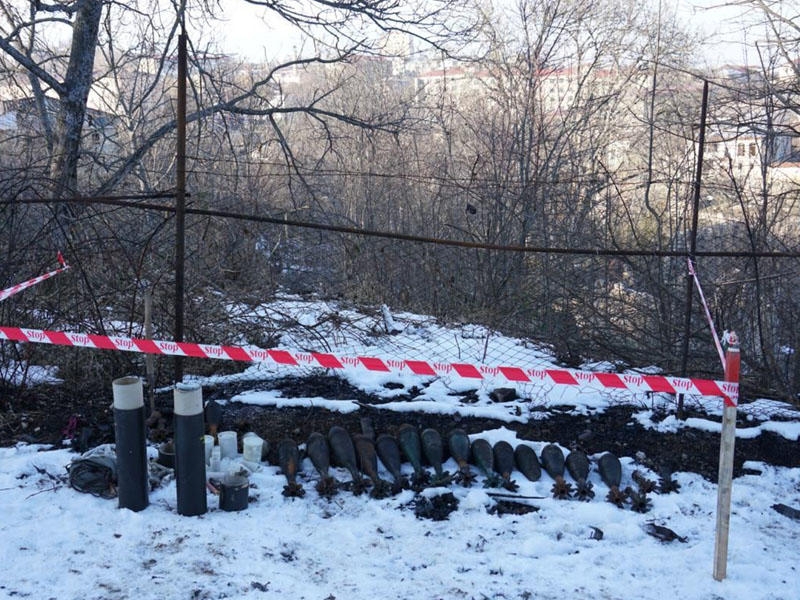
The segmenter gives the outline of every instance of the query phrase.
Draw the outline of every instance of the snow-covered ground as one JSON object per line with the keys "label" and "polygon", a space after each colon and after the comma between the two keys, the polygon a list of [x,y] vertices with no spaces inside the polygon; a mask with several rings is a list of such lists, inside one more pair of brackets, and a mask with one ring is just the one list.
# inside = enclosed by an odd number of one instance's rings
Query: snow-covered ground
{"label": "snow-covered ground", "polygon": [[[380,500],[343,491],[327,501],[314,490],[317,476],[306,458],[299,480],[306,491],[305,498],[286,498],[282,493],[286,480],[275,465],[264,464],[250,475],[250,506],[237,513],[218,509],[218,498],[208,491],[208,513],[190,518],[177,514],[175,480],[149,492],[150,505],[139,513],[119,508],[116,501],[77,492],[68,486],[65,468],[76,455],[67,449],[22,444],[0,450],[0,598],[112,599],[215,598],[283,598],[315,600],[540,598],[649,599],[677,598],[743,600],[800,598],[799,523],[772,509],[777,502],[800,508],[800,470],[750,462],[746,474],[734,480],[727,576],[721,583],[712,577],[717,487],[696,474],[676,473],[680,493],[652,495],[653,508],[645,514],[619,508],[603,500],[607,490],[595,468],[589,477],[598,495],[590,502],[554,500],[549,492],[553,481],[545,474],[535,483],[514,472],[523,501],[539,508],[525,515],[493,514],[494,499],[479,481],[469,489],[455,485],[423,492],[430,496],[450,491],[458,501],[457,509],[441,522],[416,517],[412,491]],[[411,348],[430,360],[484,360],[488,364],[548,363],[547,353],[492,334],[491,344],[467,327],[455,331],[408,315],[393,315],[403,333],[393,336],[353,336],[339,327],[336,334],[352,353],[392,357]],[[546,408],[548,402],[571,405],[575,411],[599,411],[625,397],[564,390],[533,391],[514,403],[490,403],[485,387],[478,390],[478,401],[468,406],[455,402],[449,393],[463,384],[438,378],[426,380],[424,391],[415,401],[381,404],[382,410],[408,410],[490,417],[510,421],[532,417],[531,407]],[[773,420],[762,415],[794,416],[792,407],[762,398],[754,414],[762,421],[748,436],[767,429],[794,441],[800,439],[800,421]],[[236,401],[279,405],[323,405],[321,398],[282,398],[272,391],[236,395]],[[351,370],[343,375],[360,388],[391,395],[382,378],[399,378]],[[472,436],[532,445],[538,453],[549,440],[519,441],[511,429],[501,428]],[[669,528],[686,541],[661,542],[645,530],[652,523]],[[669,417],[656,427],[713,429],[713,422],[697,419],[681,423]],[[243,382],[283,374],[255,365],[234,379]],[[622,457],[624,487],[631,484],[632,470],[647,471],[631,457]],[[491,357],[493,348],[513,348],[517,358]],[[711,414],[719,411],[719,399],[702,400]],[[337,410],[356,410],[356,402],[336,401]],[[333,469],[340,481],[350,480],[345,470]],[[456,471],[452,459],[444,468]],[[291,349],[292,338],[281,342]],[[296,347],[309,348],[308,339]],[[642,405],[642,398],[626,399]],[[381,347],[382,338],[393,347]]]}
{"label": "snow-covered ground", "polygon": [[[315,493],[313,471],[307,463],[302,480],[305,498],[285,498],[281,493],[286,480],[274,465],[251,474],[251,502],[243,512],[219,511],[217,498],[208,493],[209,512],[196,518],[177,515],[175,481],[150,493],[150,506],[139,512],[117,508],[117,502],[79,493],[62,483],[71,452],[20,446],[0,449],[1,561],[0,597],[84,599],[243,598],[345,599],[554,598],[662,599],[666,596],[692,599],[795,600],[800,589],[800,564],[797,553],[800,524],[771,510],[774,503],[800,504],[800,470],[751,464],[761,474],[743,476],[734,481],[727,578],[720,583],[712,578],[716,496],[716,486],[691,473],[677,473],[680,493],[653,496],[653,510],[642,515],[602,501],[606,489],[595,473],[591,477],[599,496],[588,502],[549,499],[550,478],[532,483],[517,475],[521,495],[548,497],[529,501],[541,510],[523,515],[492,515],[486,510],[495,502],[479,484],[470,488],[450,487],[460,504],[445,522],[415,518],[410,490],[382,501],[342,491],[329,502]],[[644,532],[649,521],[668,527],[687,540],[664,543]],[[506,430],[485,433],[489,439],[509,438]],[[603,531],[602,540],[593,539],[594,526]],[[628,479],[632,468],[629,458],[623,460]]]}

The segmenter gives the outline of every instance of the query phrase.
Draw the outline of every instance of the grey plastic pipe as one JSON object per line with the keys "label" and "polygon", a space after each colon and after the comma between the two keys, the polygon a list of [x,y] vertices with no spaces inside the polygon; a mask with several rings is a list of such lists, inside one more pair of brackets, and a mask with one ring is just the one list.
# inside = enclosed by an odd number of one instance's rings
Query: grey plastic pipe
{"label": "grey plastic pipe", "polygon": [[149,505],[149,489],[145,426],[145,410],[143,398],[143,387],[141,379],[135,376],[126,376],[112,381],[116,450],[117,474],[117,487],[119,508],[126,508],[135,511],[141,511]]}
{"label": "grey plastic pipe", "polygon": [[175,470],[177,493],[177,513],[186,516],[196,516],[207,512],[205,457],[205,445],[204,436],[205,432],[202,390],[198,383],[178,383],[174,390],[174,424]]}

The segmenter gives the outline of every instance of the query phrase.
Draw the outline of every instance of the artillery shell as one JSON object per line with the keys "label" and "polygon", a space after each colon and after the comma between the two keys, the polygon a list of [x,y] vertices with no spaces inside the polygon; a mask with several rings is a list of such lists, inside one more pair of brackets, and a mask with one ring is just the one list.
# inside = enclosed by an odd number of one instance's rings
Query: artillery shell
{"label": "artillery shell", "polygon": [[448,436],[448,446],[450,454],[460,466],[462,466],[468,463],[470,455],[470,439],[462,429],[453,429]]}
{"label": "artillery shell", "polygon": [[583,452],[579,450],[574,450],[569,453],[566,458],[565,461],[566,468],[572,478],[577,482],[584,481],[589,477],[590,465],[587,455]]}
{"label": "artillery shell", "polygon": [[310,434],[306,444],[306,452],[318,473],[321,477],[325,477],[329,475],[330,461],[330,451],[324,435],[318,432],[314,432]]}
{"label": "artillery shell", "polygon": [[421,432],[421,438],[423,453],[428,463],[436,470],[437,474],[441,474],[444,450],[441,436],[437,430],[431,428],[427,428]]}
{"label": "artillery shell", "polygon": [[289,483],[294,483],[296,478],[299,462],[299,451],[296,443],[292,439],[286,438],[280,441],[278,445],[278,461],[281,470],[286,477]]}
{"label": "artillery shell", "polygon": [[560,447],[555,444],[548,444],[542,449],[541,456],[541,465],[550,476],[555,480],[563,477],[565,466],[565,458],[563,452]]}
{"label": "artillery shell", "polygon": [[400,449],[396,438],[388,434],[384,433],[377,436],[375,444],[377,453],[382,463],[392,475],[396,482],[401,479],[401,458]]}
{"label": "artillery shell", "polygon": [[333,458],[336,464],[345,468],[350,472],[354,480],[359,479],[358,474],[356,454],[352,439],[349,434],[343,427],[334,425],[330,429],[328,435],[328,440]]}
{"label": "artillery shell", "polygon": [[488,441],[482,438],[472,441],[471,448],[472,456],[474,464],[488,476],[494,472],[494,457],[492,447]]}
{"label": "artillery shell", "polygon": [[513,470],[514,466],[514,450],[510,443],[502,440],[495,443],[493,447],[493,455],[495,468],[504,478],[508,478]]}
{"label": "artillery shell", "polygon": [[529,480],[533,482],[538,481],[541,477],[541,466],[538,459],[535,450],[526,444],[519,444],[514,451],[514,458],[517,469]]}
{"label": "artillery shell", "polygon": [[618,457],[608,452],[602,455],[598,461],[598,470],[603,481],[609,488],[618,488],[621,482],[622,472],[621,464]]}
{"label": "artillery shell", "polygon": [[416,472],[421,471],[422,467],[421,458],[422,454],[421,443],[418,430],[415,426],[408,424],[402,424],[398,430],[398,442],[404,454],[411,464]]}
{"label": "artillery shell", "polygon": [[358,434],[353,436],[353,440],[361,471],[374,482],[378,480],[377,456],[375,450],[374,442],[365,434]]}

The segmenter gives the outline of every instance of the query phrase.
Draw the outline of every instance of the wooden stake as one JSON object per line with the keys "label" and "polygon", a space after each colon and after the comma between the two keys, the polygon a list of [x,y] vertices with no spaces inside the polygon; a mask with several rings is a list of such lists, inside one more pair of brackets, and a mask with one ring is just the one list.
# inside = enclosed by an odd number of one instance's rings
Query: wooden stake
{"label": "wooden stake", "polygon": [[[718,481],[718,491],[714,567],[713,575],[715,580],[720,581],[726,577],[726,573],[732,487],[737,406],[738,402],[738,393],[724,399],[725,404],[723,414]],[[734,332],[729,332],[722,341],[727,342],[727,348],[725,354],[725,381],[739,384],[740,356],[738,338]]]}

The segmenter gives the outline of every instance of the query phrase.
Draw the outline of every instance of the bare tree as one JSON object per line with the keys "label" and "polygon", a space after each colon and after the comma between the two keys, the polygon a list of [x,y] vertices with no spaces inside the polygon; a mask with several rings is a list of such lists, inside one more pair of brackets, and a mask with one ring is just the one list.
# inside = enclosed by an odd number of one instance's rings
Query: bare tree
{"label": "bare tree", "polygon": [[[33,97],[38,126],[26,143],[44,148],[45,162],[27,164],[27,188],[4,176],[19,198],[66,198],[133,191],[149,193],[173,188],[176,74],[175,64],[176,37],[185,23],[187,31],[211,29],[216,17],[214,2],[165,4],[154,0],[120,3],[107,0],[72,0],[48,2],[5,2],[0,9],[0,63],[4,85],[17,86],[16,97]],[[200,37],[190,39],[189,186],[195,186],[192,201],[208,206],[241,207],[241,199],[285,181],[293,195],[259,199],[251,205],[255,212],[282,212],[294,202],[301,206],[309,199],[319,205],[320,195],[303,174],[340,141],[332,134],[340,128],[370,135],[399,134],[408,118],[402,107],[339,102],[347,79],[328,77],[319,80],[323,87],[304,95],[290,91],[285,74],[315,68],[329,73],[361,56],[385,53],[386,34],[406,34],[443,52],[455,52],[468,42],[472,24],[464,3],[454,0],[419,3],[399,3],[374,0],[341,3],[280,1],[259,3],[305,35],[307,42],[295,57],[245,71],[244,64],[226,58]],[[26,212],[39,220],[30,227],[48,234],[13,238],[9,228],[21,218],[16,206],[9,208],[3,237],[17,259],[46,237],[64,239],[78,275],[70,319],[93,323],[93,329],[104,333],[107,324],[125,314],[131,323],[136,322],[142,281],[149,285],[166,280],[173,242],[167,225],[171,214],[150,213],[143,219],[121,215],[119,210],[96,207],[72,211],[62,210],[70,204],[54,203],[55,222],[46,209]],[[186,296],[202,299],[205,289],[236,280],[236,270],[250,266],[241,259],[260,255],[263,247],[276,248],[274,240],[241,226],[224,228],[218,219],[190,219],[190,266],[197,276]],[[322,156],[299,153],[302,141],[292,138],[294,124],[301,123],[324,141]],[[246,130],[257,133],[260,145],[282,163],[279,177],[269,176],[253,157],[262,151],[252,148]],[[248,178],[213,180],[208,166],[215,156],[234,171]],[[198,326],[216,321],[198,309],[191,313]],[[155,302],[168,307],[169,288],[164,285]],[[112,132],[96,126],[101,116],[113,121]],[[165,321],[171,310],[156,311]],[[271,268],[258,259],[258,269]],[[20,314],[18,323],[33,318]]]}
{"label": "bare tree", "polygon": [[[94,61],[97,49],[102,51],[109,67],[115,68],[120,60],[120,44],[112,34],[113,20],[138,20],[146,24],[138,30],[149,37],[128,43],[129,48],[143,48],[154,71],[151,86],[140,91],[146,99],[164,78],[170,78],[169,58],[176,31],[180,23],[193,16],[182,7],[162,26],[153,15],[166,17],[157,4],[129,3],[124,6],[104,0],[76,0],[56,3],[31,2],[21,8],[5,5],[3,34],[0,38],[0,48],[8,58],[27,73],[34,93],[42,107],[47,91],[56,94],[59,100],[55,123],[46,129],[52,136],[50,171],[55,197],[79,191],[77,170],[89,91],[96,80]],[[315,48],[308,56],[277,65],[245,88],[204,67],[201,49],[195,48],[195,66],[213,97],[202,98],[188,118],[192,123],[221,113],[268,117],[302,111],[321,121],[338,120],[354,126],[379,129],[397,127],[395,119],[364,118],[354,115],[331,113],[318,107],[320,99],[332,91],[325,90],[302,105],[291,105],[275,97],[276,76],[283,70],[306,64],[343,62],[356,53],[379,52],[380,38],[375,33],[402,32],[446,50],[456,46],[459,39],[465,39],[471,28],[462,4],[453,0],[419,3],[402,3],[375,1],[344,3],[314,2],[306,3],[288,0],[279,2],[250,2],[263,5],[311,37]],[[127,151],[128,157],[114,168],[96,190],[102,193],[114,188],[135,168],[145,153],[176,128],[173,119],[161,122]],[[63,60],[54,61],[51,50],[43,44],[42,35],[56,27],[68,28],[72,43]],[[208,6],[195,18],[214,19],[213,11]],[[42,120],[47,123],[48,115],[42,110]],[[106,14],[106,28],[100,27]],[[138,98],[127,103],[142,101]]]}
{"label": "bare tree", "polygon": [[[53,184],[53,195],[58,198],[65,193],[75,193],[77,189],[77,173],[82,129],[86,114],[86,104],[94,76],[93,67],[104,0],[82,0],[78,2],[52,4],[33,2],[28,4],[29,14],[23,15],[14,11],[11,5],[5,5],[8,28],[0,39],[0,48],[12,59],[28,72],[33,93],[39,107],[45,107],[45,88],[57,95],[59,102],[55,123],[51,125],[46,111],[42,111],[46,131],[52,135],[51,149],[50,174]],[[67,64],[60,76],[48,70],[47,64],[53,57],[42,56],[35,33],[37,26],[46,27],[48,22],[71,22],[72,38]]]}
{"label": "bare tree", "polygon": [[[679,62],[686,58],[682,48],[655,50],[651,46],[660,28],[669,25],[674,41],[682,39],[672,20],[616,3],[539,2],[526,0],[515,3],[514,10],[501,16],[487,13],[487,37],[491,42],[485,73],[477,79],[483,83],[483,94],[475,94],[474,107],[462,99],[456,111],[442,112],[445,131],[455,132],[445,151],[450,158],[446,172],[462,185],[458,197],[464,232],[474,241],[548,247],[600,247],[604,245],[659,247],[663,242],[656,228],[652,233],[640,218],[648,212],[636,196],[649,182],[630,174],[643,171],[642,132],[647,133],[647,71],[654,62]],[[633,338],[632,331],[610,331],[598,321],[597,291],[615,283],[615,277],[597,261],[552,255],[519,255],[480,253],[481,264],[471,263],[463,282],[468,288],[483,290],[482,301],[509,324],[522,324],[558,346],[561,357],[574,363],[591,348],[588,337],[602,343]],[[628,354],[635,357],[642,344],[653,346],[653,333],[662,318],[647,318]],[[651,121],[666,129],[667,111]],[[674,92],[659,94],[659,109]],[[644,276],[635,284],[644,293]],[[655,193],[649,205],[655,211]],[[647,285],[648,294],[658,287]]]}
{"label": "bare tree", "polygon": [[[727,217],[715,227],[731,245],[758,253],[796,250],[798,246],[796,231],[786,225],[797,220],[800,183],[790,166],[798,158],[800,126],[800,70],[797,59],[800,54],[800,27],[796,21],[797,3],[768,0],[738,0],[724,5],[739,11],[746,29],[748,64],[718,71],[713,81],[716,88],[714,123],[716,130],[711,156],[712,210]],[[720,266],[716,280],[721,282],[717,291],[721,314],[730,325],[735,326],[749,346],[743,354],[759,385],[770,387],[792,399],[796,396],[800,367],[794,351],[797,346],[794,323],[797,315],[797,304],[788,289],[798,278],[792,261],[754,257]]]}

